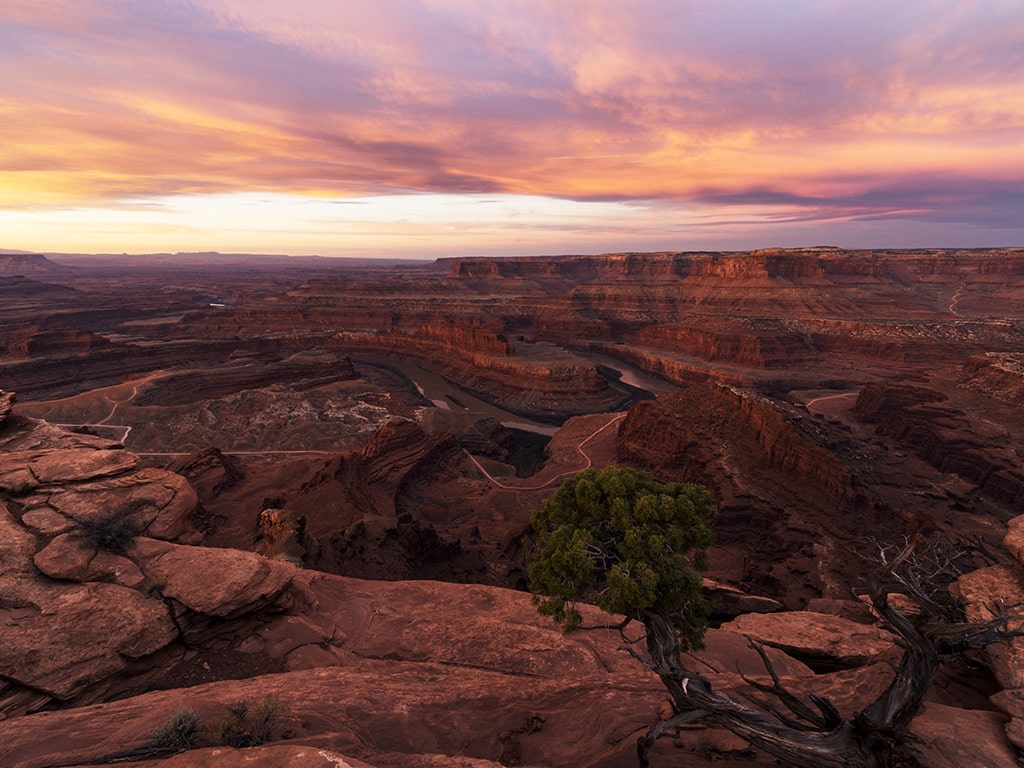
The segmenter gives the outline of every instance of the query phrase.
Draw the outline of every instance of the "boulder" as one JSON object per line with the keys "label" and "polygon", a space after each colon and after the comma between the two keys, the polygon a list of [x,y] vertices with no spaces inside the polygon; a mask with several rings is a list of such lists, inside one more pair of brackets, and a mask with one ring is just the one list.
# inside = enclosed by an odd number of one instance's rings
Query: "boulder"
{"label": "boulder", "polygon": [[997,712],[964,709],[929,702],[911,724],[911,733],[922,740],[916,747],[924,756],[920,763],[930,768],[1019,768],[1016,751],[1007,740],[1003,728],[1006,718]]}
{"label": "boulder", "polygon": [[7,461],[16,461],[23,460],[41,484],[47,484],[81,482],[119,475],[134,469],[138,465],[139,459],[136,455],[123,450],[68,449],[67,450],[15,453],[6,455]]}
{"label": "boulder", "polygon": [[71,699],[92,684],[124,669],[127,660],[138,659],[163,648],[178,636],[165,605],[134,590],[115,585],[99,583],[53,585],[24,577],[19,579],[7,579],[0,583],[0,622],[4,642],[0,644],[0,676],[21,685],[63,700]]}
{"label": "boulder", "polygon": [[[1020,567],[1016,565],[995,565],[965,574],[959,578],[952,588],[953,593],[963,602],[967,621],[985,621],[993,618],[992,606],[1018,606],[1010,609],[1017,622],[1024,619],[1024,613],[1019,606],[1024,605],[1024,581]],[[984,651],[1001,687],[1008,689],[1024,688],[1024,638],[1016,637],[1002,643],[992,643]]]}
{"label": "boulder", "polygon": [[71,432],[66,429],[44,421],[28,418],[15,418],[16,414],[7,419],[5,423],[13,425],[11,429],[0,432],[0,450],[8,452],[44,450],[48,451],[63,450],[79,450],[83,449],[111,451],[118,450],[123,451],[123,445],[118,441],[80,432]]}
{"label": "boulder", "polygon": [[1005,725],[1005,731],[1010,741],[1024,752],[1024,690],[1018,689],[1005,689],[998,692],[991,697],[991,702],[1011,719]]}
{"label": "boulder", "polygon": [[296,571],[294,566],[264,558],[254,553],[239,550],[192,547],[140,537],[133,544],[128,553],[151,582],[160,585],[159,590],[163,596],[177,601],[190,610],[209,616],[232,618],[269,606],[279,599],[291,583]]}
{"label": "boulder", "polygon": [[890,657],[897,650],[894,635],[876,626],[870,626],[836,616],[806,611],[794,611],[777,614],[746,614],[722,625],[722,629],[748,636],[754,640],[779,649],[812,665],[822,665],[828,667],[853,667]]}
{"label": "boulder", "polygon": [[155,469],[144,469],[118,477],[97,479],[94,483],[63,485],[48,494],[47,504],[69,519],[79,522],[100,521],[108,519],[115,515],[125,517],[139,534],[161,539],[193,541],[194,537],[191,518],[198,502],[195,492],[184,478],[171,472]]}
{"label": "boulder", "polygon": [[139,460],[136,455],[122,450],[99,450],[91,448],[70,448],[57,450],[43,449],[15,451],[0,453],[0,486],[17,489],[24,494],[30,486],[85,482],[120,475],[135,468]]}
{"label": "boulder", "polygon": [[76,527],[73,521],[58,513],[50,507],[41,499],[34,499],[35,504],[31,503],[24,505],[21,516],[22,524],[36,533],[45,536],[66,532]]}
{"label": "boulder", "polygon": [[1020,515],[1010,520],[1007,527],[1008,529],[1003,541],[1003,546],[1016,560],[1020,564],[1024,565],[1024,515]]}
{"label": "boulder", "polygon": [[39,480],[34,476],[26,462],[16,457],[12,459],[12,454],[6,454],[0,453],[0,490],[12,495],[21,496],[31,492],[39,485]]}
{"label": "boulder", "polygon": [[101,551],[86,545],[81,536],[71,533],[65,533],[58,536],[34,556],[34,563],[39,570],[52,578],[82,582],[90,581],[111,582],[132,588],[140,586],[144,580],[143,574],[131,560],[113,553]]}

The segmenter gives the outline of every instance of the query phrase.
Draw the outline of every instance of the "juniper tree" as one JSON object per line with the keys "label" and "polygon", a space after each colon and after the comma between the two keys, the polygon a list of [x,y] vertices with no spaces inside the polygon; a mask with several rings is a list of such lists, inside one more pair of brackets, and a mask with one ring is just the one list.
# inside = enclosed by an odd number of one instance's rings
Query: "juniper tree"
{"label": "juniper tree", "polygon": [[902,638],[904,653],[890,685],[861,711],[844,718],[828,698],[811,695],[807,701],[787,690],[761,647],[753,643],[771,676],[771,685],[747,678],[752,688],[773,695],[781,706],[754,701],[758,709],[713,688],[710,680],[685,666],[681,651],[701,646],[708,613],[699,574],[707,565],[705,549],[712,541],[711,522],[716,511],[708,492],[695,485],[654,482],[648,473],[611,468],[585,471],[567,481],[532,519],[536,543],[528,558],[530,588],[541,613],[555,618],[568,632],[581,628],[580,603],[591,603],[624,619],[617,625],[621,634],[632,621],[643,624],[645,655],[626,643],[626,651],[657,674],[671,696],[675,716],[655,724],[636,744],[640,766],[648,766],[648,751],[656,739],[686,723],[701,722],[727,729],[788,764],[805,768],[878,768],[899,765],[913,739],[908,729],[931,685],[940,661],[937,639],[948,649],[974,647],[1024,634],[1023,628],[1010,626],[1010,616],[1005,609],[986,622],[964,623],[945,617],[933,625],[919,617],[914,620],[893,608],[886,599],[891,586],[907,584],[907,563],[913,564],[919,541],[908,541],[901,551],[882,548],[878,567],[864,577],[867,594],[883,623]]}
{"label": "juniper tree", "polygon": [[581,618],[577,603],[593,603],[607,612],[642,621],[645,613],[654,612],[666,616],[677,630],[683,648],[701,647],[710,607],[702,594],[702,579],[699,573],[708,567],[705,549],[712,541],[715,506],[706,489],[692,484],[654,482],[649,473],[613,467],[601,470],[587,469],[565,482],[545,506],[531,516],[537,544],[528,561],[530,588],[541,613],[552,617],[570,631],[580,628]]}

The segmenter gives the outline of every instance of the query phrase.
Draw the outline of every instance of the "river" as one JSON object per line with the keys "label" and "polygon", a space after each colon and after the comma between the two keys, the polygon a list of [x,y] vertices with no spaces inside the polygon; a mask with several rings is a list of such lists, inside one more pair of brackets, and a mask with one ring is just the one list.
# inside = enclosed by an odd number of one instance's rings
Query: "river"
{"label": "river", "polygon": [[[399,372],[412,383],[422,396],[429,400],[438,408],[484,414],[492,417],[504,426],[550,436],[555,434],[560,427],[535,421],[492,404],[454,385],[443,377],[405,359],[359,356],[366,364],[386,367]],[[586,353],[577,353],[581,357],[620,374],[622,384],[653,394],[671,390],[676,386],[613,358],[598,354]]]}

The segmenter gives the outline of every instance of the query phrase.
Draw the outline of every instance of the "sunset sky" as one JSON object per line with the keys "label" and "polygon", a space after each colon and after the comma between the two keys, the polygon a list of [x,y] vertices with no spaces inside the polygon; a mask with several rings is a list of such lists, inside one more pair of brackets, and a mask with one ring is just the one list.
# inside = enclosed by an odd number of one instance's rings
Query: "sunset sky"
{"label": "sunset sky", "polygon": [[1010,0],[333,0],[0,0],[0,248],[55,252],[195,251],[418,257],[716,249],[829,244],[850,247],[1024,246],[1024,1]]}

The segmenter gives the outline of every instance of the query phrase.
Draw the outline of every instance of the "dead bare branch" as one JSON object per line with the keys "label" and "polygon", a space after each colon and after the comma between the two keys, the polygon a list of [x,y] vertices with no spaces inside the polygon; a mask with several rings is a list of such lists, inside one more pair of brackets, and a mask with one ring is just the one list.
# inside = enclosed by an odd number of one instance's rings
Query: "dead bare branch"
{"label": "dead bare branch", "polygon": [[[838,714],[830,702],[823,710],[823,705],[815,702],[820,712],[816,712],[785,687],[778,676],[770,659],[761,644],[748,637],[748,646],[757,652],[772,681],[771,686],[743,676],[743,680],[757,690],[774,695],[793,715],[818,729],[830,729],[839,723]],[[759,704],[791,727],[800,728],[807,727],[777,712],[776,708],[766,704]]]}

